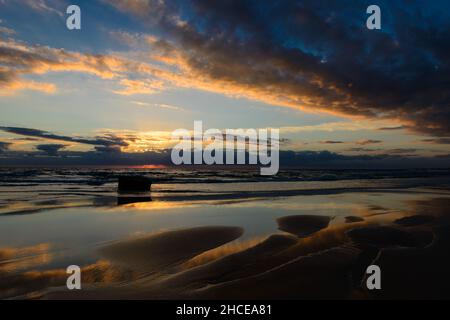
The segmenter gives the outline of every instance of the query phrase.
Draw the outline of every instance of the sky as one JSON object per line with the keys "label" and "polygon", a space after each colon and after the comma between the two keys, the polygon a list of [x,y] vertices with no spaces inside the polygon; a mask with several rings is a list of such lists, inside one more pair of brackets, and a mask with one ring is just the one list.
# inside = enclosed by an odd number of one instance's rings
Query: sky
{"label": "sky", "polygon": [[[280,128],[282,159],[300,166],[305,159],[338,159],[347,161],[347,165],[373,160],[366,166],[400,166],[408,162],[412,166],[448,166],[450,147],[450,4],[446,1],[311,1],[290,1],[104,0],[75,1],[58,0],[0,0],[0,165],[148,164],[167,161],[167,152],[173,144],[170,133],[177,128],[193,129],[194,120],[202,120],[204,128]],[[381,9],[382,30],[368,30],[366,7],[376,3]],[[73,3],[81,8],[81,30],[68,30],[66,8]]]}

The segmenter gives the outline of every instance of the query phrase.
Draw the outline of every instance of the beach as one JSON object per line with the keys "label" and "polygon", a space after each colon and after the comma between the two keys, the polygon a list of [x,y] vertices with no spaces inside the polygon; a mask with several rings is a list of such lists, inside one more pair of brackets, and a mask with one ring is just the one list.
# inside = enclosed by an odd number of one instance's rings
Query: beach
{"label": "beach", "polygon": [[[279,177],[265,180],[252,172],[203,171],[118,169],[85,169],[17,169],[5,171],[0,184],[0,297],[6,299],[313,299],[416,299],[449,298],[450,279],[446,274],[450,266],[450,222],[448,210],[450,203],[449,175],[447,170],[385,171],[336,171],[288,170],[280,173]],[[137,174],[160,179],[148,193],[132,194],[117,193],[116,175]],[[382,290],[368,290],[366,286],[366,267],[373,264],[379,265],[382,272]],[[66,286],[66,267],[77,264],[82,269],[82,290],[68,290]]]}

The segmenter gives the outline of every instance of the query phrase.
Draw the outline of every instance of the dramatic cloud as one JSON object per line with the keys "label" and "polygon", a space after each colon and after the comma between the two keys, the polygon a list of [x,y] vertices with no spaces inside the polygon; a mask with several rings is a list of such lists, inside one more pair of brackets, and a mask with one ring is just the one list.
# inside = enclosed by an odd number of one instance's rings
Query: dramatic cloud
{"label": "dramatic cloud", "polygon": [[[113,131],[92,137],[81,137],[60,135],[37,129],[14,127],[0,127],[2,131],[23,136],[21,139],[35,144],[37,140],[46,142],[33,145],[37,151],[12,151],[7,149],[11,143],[7,142],[0,142],[1,165],[130,165],[160,165],[171,166],[171,149],[166,146],[171,140],[170,132],[162,131],[147,132]],[[318,168],[370,168],[391,167],[402,168],[406,166],[413,167],[442,167],[448,161],[448,157],[431,157],[419,156],[416,152],[421,150],[413,148],[371,149],[361,147],[347,150],[358,154],[349,154],[326,151],[304,151],[280,150],[280,165],[285,166],[296,166]],[[93,146],[93,151],[73,151],[73,145],[78,143]],[[292,140],[288,138],[280,138],[279,144],[291,144]],[[52,140],[67,142],[68,144],[47,142]],[[223,137],[235,139],[237,135],[225,136]],[[72,150],[64,150],[70,144]],[[327,143],[335,143],[340,141],[327,141]],[[270,139],[262,143],[271,143]],[[43,153],[48,156],[43,158]]]}
{"label": "dramatic cloud", "polygon": [[122,79],[119,83],[126,88],[125,89],[113,91],[120,95],[125,95],[146,94],[151,94],[162,90],[164,86],[163,81],[149,80],[142,81],[140,80],[136,80]]}
{"label": "dramatic cloud", "polygon": [[96,146],[95,149],[98,152],[113,153],[117,153],[121,152],[121,148],[116,146]]}
{"label": "dramatic cloud", "polygon": [[378,152],[383,151],[383,149],[379,149],[367,148],[357,147],[359,148],[351,148],[346,151],[355,152],[367,152],[365,153]]}
{"label": "dramatic cloud", "polygon": [[[450,21],[448,10],[421,10],[420,3],[413,2],[407,7],[400,1],[380,1],[383,11],[383,27],[381,31],[369,31],[365,26],[365,3],[356,4],[352,1],[318,1],[314,0],[294,1],[282,0],[274,2],[242,0],[223,1],[177,0],[103,0],[101,4],[110,6],[139,20],[146,27],[147,33],[110,32],[119,42],[130,46],[130,52],[97,54],[83,53],[25,43],[11,38],[12,32],[0,31],[0,95],[10,94],[23,89],[54,93],[58,90],[54,84],[30,79],[29,75],[41,75],[51,72],[78,72],[90,74],[105,80],[112,80],[112,92],[120,95],[153,94],[171,87],[193,88],[211,91],[235,97],[244,97],[273,104],[317,112],[327,112],[352,118],[391,119],[397,122],[396,126],[378,128],[382,130],[408,129],[438,137],[450,137]],[[53,8],[47,0],[25,2],[39,11]],[[147,52],[132,52],[145,48]]]}
{"label": "dramatic cloud", "polygon": [[26,136],[33,137],[45,138],[46,139],[63,141],[77,143],[98,146],[112,147],[110,146],[120,146],[125,147],[129,145],[123,138],[109,134],[102,136],[98,136],[92,139],[90,138],[74,137],[54,134],[49,132],[37,129],[14,127],[0,127],[0,130],[10,133]]}
{"label": "dramatic cloud", "polygon": [[60,144],[44,144],[40,145],[37,145],[36,148],[37,150],[45,152],[47,155],[52,156],[57,156],[59,151],[62,149],[63,149],[67,146],[66,145]]}
{"label": "dramatic cloud", "polygon": [[382,32],[369,31],[365,26],[365,4],[348,1],[319,2],[314,0],[265,2],[240,0],[221,2],[192,0],[179,6],[176,1],[116,0],[111,3],[120,10],[134,14],[153,27],[157,26],[165,35],[166,61],[172,60],[177,66],[195,76],[192,85],[203,89],[244,96],[293,107],[353,116],[398,119],[413,130],[443,136],[450,135],[450,26],[450,20],[438,18],[445,12],[439,10],[423,13],[413,3],[410,8],[399,1],[383,1],[383,16],[393,18],[384,20]]}
{"label": "dramatic cloud", "polygon": [[391,149],[371,148],[351,148],[346,151],[355,152],[363,152],[367,154],[375,154],[387,157],[390,156],[400,155],[407,156],[417,156],[416,152],[421,150],[414,148],[397,148]]}
{"label": "dramatic cloud", "polygon": [[37,145],[34,141],[40,141],[40,144],[52,144],[56,141],[68,142],[71,146],[75,145],[72,150],[85,150],[85,148],[76,145],[77,144],[92,146],[95,151],[104,153],[119,152],[142,152],[163,150],[172,146],[178,142],[172,140],[172,131],[155,131],[141,132],[130,130],[119,130],[105,129],[101,131],[97,131],[95,135],[89,136],[62,135],[38,129],[15,127],[10,127],[0,126],[0,130],[9,133],[19,135],[24,137],[14,139],[18,144]]}
{"label": "dramatic cloud", "polygon": [[14,138],[15,141],[23,141],[27,142],[34,141],[38,141],[41,139],[37,138],[27,137],[24,137],[20,138]]}
{"label": "dramatic cloud", "polygon": [[52,93],[56,92],[56,86],[51,83],[39,82],[27,79],[26,75],[41,75],[50,72],[81,72],[95,75],[103,79],[110,79],[118,77],[128,70],[128,67],[133,70],[132,66],[128,66],[129,62],[122,58],[108,55],[100,55],[84,54],[57,49],[44,46],[35,45],[31,46],[25,43],[11,39],[3,39],[0,36],[0,95],[8,95],[12,94],[16,91],[25,89]]}
{"label": "dramatic cloud", "polygon": [[414,154],[414,153],[419,150],[415,148],[398,148],[394,149],[389,149],[384,151],[385,153],[389,154]]}
{"label": "dramatic cloud", "polygon": [[163,0],[102,0],[102,2],[106,3],[115,7],[120,10],[133,12],[134,14],[141,15],[145,15],[151,12],[155,12],[157,10],[161,10],[164,4]]}
{"label": "dramatic cloud", "polygon": [[337,141],[331,140],[327,140],[325,141],[321,141],[318,143],[325,144],[341,144],[346,142],[343,141]]}
{"label": "dramatic cloud", "polygon": [[[164,66],[156,66],[150,62],[161,63],[157,57],[152,60],[143,61],[130,59],[116,54],[85,54],[77,52],[37,45],[30,45],[12,38],[0,29],[0,95],[11,95],[21,90],[32,90],[47,93],[53,93],[57,92],[56,84],[27,79],[28,75],[42,75],[52,72],[62,72],[85,73],[98,77],[104,80],[114,80],[110,85],[120,87],[120,89],[110,91],[120,95],[153,94],[171,86],[192,86],[190,76],[176,73],[164,64],[168,61],[163,61]],[[164,47],[158,42],[154,42],[155,47]],[[8,36],[2,38],[2,33]]]}
{"label": "dramatic cloud", "polygon": [[4,152],[8,150],[11,144],[12,143],[5,142],[1,142],[0,140],[0,153]]}
{"label": "dramatic cloud", "polygon": [[[61,17],[63,17],[63,12],[54,8],[55,5],[61,5],[61,1],[50,0],[52,1],[40,0],[22,0],[22,3],[28,6],[34,10],[35,10],[44,14],[50,13],[55,14]],[[1,2],[7,3],[15,1],[3,0]]]}
{"label": "dramatic cloud", "polygon": [[362,145],[379,144],[383,142],[384,141],[379,140],[368,139],[364,140],[360,140],[355,142],[356,144],[361,145]]}
{"label": "dramatic cloud", "polygon": [[432,138],[428,139],[424,139],[420,141],[422,142],[437,144],[450,144],[450,138]]}
{"label": "dramatic cloud", "polygon": [[[445,155],[437,157],[412,157],[408,154],[398,153],[399,154],[390,153],[377,154],[369,155],[365,154],[357,155],[347,155],[326,151],[290,151],[280,151],[280,164],[282,167],[327,168],[398,168],[437,167],[444,167],[448,162],[449,158]],[[26,165],[30,165],[34,166],[39,165],[105,165],[128,166],[157,165],[172,166],[170,158],[171,150],[167,150],[141,152],[137,153],[111,152],[97,152],[99,151],[86,152],[58,151],[59,157],[43,157],[36,153],[16,152],[7,157],[1,158],[1,164],[5,166]]]}

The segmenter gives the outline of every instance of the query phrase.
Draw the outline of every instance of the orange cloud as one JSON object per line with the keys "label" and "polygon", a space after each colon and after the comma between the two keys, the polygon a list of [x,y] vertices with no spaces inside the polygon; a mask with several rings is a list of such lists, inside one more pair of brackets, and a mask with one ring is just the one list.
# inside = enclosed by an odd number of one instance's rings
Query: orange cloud
{"label": "orange cloud", "polygon": [[112,91],[115,93],[121,95],[149,94],[152,94],[162,90],[164,88],[164,84],[162,81],[150,80],[138,80],[120,79],[120,84],[126,88],[119,90]]}
{"label": "orange cloud", "polygon": [[21,90],[30,90],[37,91],[49,94],[52,94],[56,92],[56,86],[51,83],[42,83],[34,81],[26,80],[17,80],[9,83],[4,84],[0,89],[0,96],[5,96],[12,95]]}

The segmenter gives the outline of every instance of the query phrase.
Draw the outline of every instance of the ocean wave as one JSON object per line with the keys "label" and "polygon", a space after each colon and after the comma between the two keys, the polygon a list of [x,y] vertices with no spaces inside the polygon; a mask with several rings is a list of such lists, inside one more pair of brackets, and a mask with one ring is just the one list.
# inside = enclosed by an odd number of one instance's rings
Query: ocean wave
{"label": "ocean wave", "polygon": [[194,170],[169,168],[165,169],[138,169],[134,168],[98,169],[89,168],[71,169],[46,169],[8,168],[0,168],[0,186],[10,186],[15,185],[26,186],[57,184],[74,184],[94,186],[100,186],[116,182],[118,177],[124,175],[142,175],[153,179],[154,183],[177,184],[207,184],[253,182],[299,182],[322,181],[360,180],[419,178],[450,177],[450,169],[418,169],[396,170],[349,170],[283,169],[275,176],[261,176],[257,169],[233,169],[221,170],[199,169]]}

